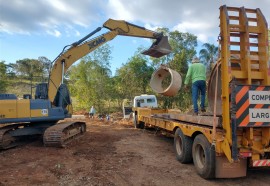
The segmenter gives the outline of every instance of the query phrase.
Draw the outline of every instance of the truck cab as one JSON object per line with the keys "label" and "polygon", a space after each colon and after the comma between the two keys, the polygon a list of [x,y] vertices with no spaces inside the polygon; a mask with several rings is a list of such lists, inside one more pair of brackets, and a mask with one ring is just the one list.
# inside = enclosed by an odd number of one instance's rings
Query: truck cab
{"label": "truck cab", "polygon": [[134,117],[133,109],[134,110],[133,108],[139,107],[150,108],[158,108],[157,99],[155,95],[151,95],[143,94],[142,95],[134,97],[133,101],[132,101],[128,99],[124,99],[123,102],[123,115],[124,119],[127,119],[131,117],[131,113]]}
{"label": "truck cab", "polygon": [[133,107],[145,107],[156,108],[158,107],[157,100],[156,96],[155,95],[151,95],[143,94],[139,96],[135,96],[133,102]]}

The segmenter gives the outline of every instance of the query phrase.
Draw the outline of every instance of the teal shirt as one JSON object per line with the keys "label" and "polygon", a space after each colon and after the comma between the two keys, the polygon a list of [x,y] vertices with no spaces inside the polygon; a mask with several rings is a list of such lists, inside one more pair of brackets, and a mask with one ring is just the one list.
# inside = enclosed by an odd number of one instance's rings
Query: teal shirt
{"label": "teal shirt", "polygon": [[189,68],[186,76],[184,84],[187,85],[190,81],[191,80],[193,84],[195,81],[202,80],[206,80],[206,70],[205,66],[201,63],[193,63]]}

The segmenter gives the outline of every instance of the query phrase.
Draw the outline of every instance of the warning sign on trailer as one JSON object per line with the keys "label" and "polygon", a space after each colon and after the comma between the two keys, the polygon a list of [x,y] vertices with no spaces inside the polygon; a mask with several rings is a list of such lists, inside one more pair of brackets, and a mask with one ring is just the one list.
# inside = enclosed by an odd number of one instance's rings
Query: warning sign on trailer
{"label": "warning sign on trailer", "polygon": [[270,104],[270,91],[249,91],[249,104]]}
{"label": "warning sign on trailer", "polygon": [[270,120],[270,109],[249,109],[249,118],[250,122],[269,122]]}
{"label": "warning sign on trailer", "polygon": [[238,127],[255,127],[270,126],[270,87],[268,86],[244,86],[240,85],[235,88],[236,94],[236,99],[235,97],[236,105],[236,119]]}

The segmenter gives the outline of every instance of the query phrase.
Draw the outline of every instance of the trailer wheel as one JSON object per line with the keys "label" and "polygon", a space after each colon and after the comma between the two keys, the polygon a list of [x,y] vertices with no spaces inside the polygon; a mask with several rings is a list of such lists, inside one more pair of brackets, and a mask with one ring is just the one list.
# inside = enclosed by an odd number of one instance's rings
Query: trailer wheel
{"label": "trailer wheel", "polygon": [[176,154],[176,158],[179,162],[184,163],[191,163],[192,161],[192,148],[193,140],[192,138],[185,135],[183,133],[180,128],[178,128],[175,133],[174,140],[174,149]]}
{"label": "trailer wheel", "polygon": [[206,179],[210,179],[215,177],[215,151],[211,146],[207,139],[204,135],[201,134],[197,136],[196,137],[193,144],[192,151],[193,160],[197,173],[202,177]]}
{"label": "trailer wheel", "polygon": [[140,129],[144,129],[145,125],[145,123],[141,121],[139,123],[139,127]]}

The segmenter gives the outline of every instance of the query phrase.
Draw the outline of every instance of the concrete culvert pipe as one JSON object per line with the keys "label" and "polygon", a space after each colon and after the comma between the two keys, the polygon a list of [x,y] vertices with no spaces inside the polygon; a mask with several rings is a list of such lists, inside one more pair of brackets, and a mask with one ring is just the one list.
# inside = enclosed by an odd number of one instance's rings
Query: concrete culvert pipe
{"label": "concrete culvert pipe", "polygon": [[[221,65],[218,65],[219,61],[215,64],[215,65],[212,71],[211,72],[210,78],[208,82],[208,87],[207,91],[208,101],[209,107],[211,112],[214,113],[214,107],[216,106],[216,115],[222,115],[222,103],[221,96],[222,92],[221,85],[222,84],[221,79]],[[217,97],[216,104],[215,103],[215,92],[217,92]],[[217,84],[217,88],[216,85],[216,80],[218,81]],[[218,70],[218,74],[217,72]]]}
{"label": "concrete culvert pipe", "polygon": [[[154,91],[165,96],[174,96],[177,94],[181,87],[182,83],[182,79],[179,73],[167,67],[163,66],[161,66],[153,73],[150,81],[150,85],[153,90]],[[165,84],[169,84],[168,86]]]}

